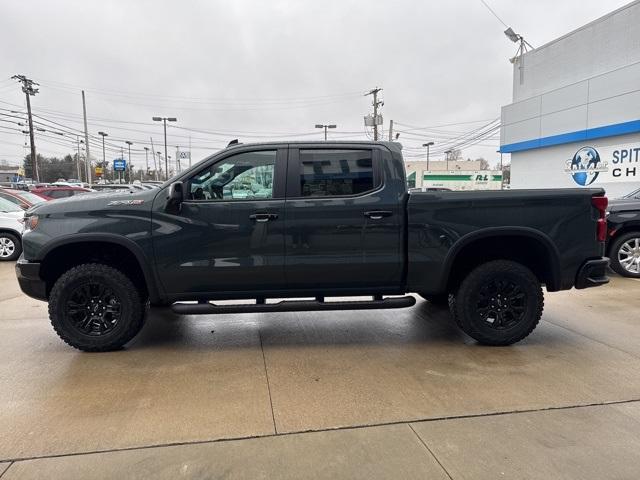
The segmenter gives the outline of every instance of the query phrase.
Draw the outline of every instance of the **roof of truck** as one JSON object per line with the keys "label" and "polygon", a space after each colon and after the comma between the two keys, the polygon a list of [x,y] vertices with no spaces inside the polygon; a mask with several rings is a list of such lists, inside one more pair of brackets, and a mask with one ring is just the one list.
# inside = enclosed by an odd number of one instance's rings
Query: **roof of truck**
{"label": "roof of truck", "polygon": [[281,141],[255,142],[247,143],[236,143],[228,145],[225,149],[231,149],[240,147],[270,145],[280,145],[284,144],[293,145],[381,145],[393,150],[402,150],[402,144],[398,142],[364,140],[331,140],[325,141],[321,140],[309,141],[302,141],[298,140],[292,141],[283,140]]}

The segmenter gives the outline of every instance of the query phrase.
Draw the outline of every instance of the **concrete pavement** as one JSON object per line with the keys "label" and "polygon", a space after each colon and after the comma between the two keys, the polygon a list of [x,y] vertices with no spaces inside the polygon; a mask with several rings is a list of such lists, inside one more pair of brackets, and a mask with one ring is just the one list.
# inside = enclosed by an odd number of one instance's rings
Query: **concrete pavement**
{"label": "concrete pavement", "polygon": [[530,337],[516,346],[505,348],[480,347],[453,327],[446,311],[421,301],[411,309],[388,311],[335,312],[179,317],[165,311],[152,311],[142,333],[125,351],[102,354],[79,353],[59,341],[47,321],[46,306],[19,293],[12,264],[0,263],[0,478],[19,478],[339,478],[636,478],[629,473],[640,470],[640,373],[640,282],[616,277],[608,287],[548,295],[542,323]]}

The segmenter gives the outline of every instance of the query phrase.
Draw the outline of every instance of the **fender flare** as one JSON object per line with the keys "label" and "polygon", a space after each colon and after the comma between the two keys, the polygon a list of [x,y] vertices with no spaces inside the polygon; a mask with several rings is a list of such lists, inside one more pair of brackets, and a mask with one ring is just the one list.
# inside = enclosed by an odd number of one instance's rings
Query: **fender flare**
{"label": "fender flare", "polygon": [[551,271],[551,284],[547,286],[548,290],[554,291],[560,288],[561,284],[561,278],[560,255],[558,249],[549,237],[538,230],[528,227],[491,227],[475,231],[465,235],[458,239],[450,249],[444,261],[443,273],[443,282],[442,287],[446,289],[454,262],[461,251],[473,242],[484,239],[494,237],[514,236],[527,237],[533,239],[541,243],[549,255]]}
{"label": "fender flare", "polygon": [[100,242],[116,244],[125,248],[131,252],[137,260],[146,282],[150,300],[152,304],[156,304],[161,303],[161,292],[154,272],[149,266],[149,260],[140,246],[133,241],[120,235],[107,233],[75,233],[73,234],[57,237],[42,248],[38,260],[42,261],[50,252],[59,247],[78,243],[95,242]]}

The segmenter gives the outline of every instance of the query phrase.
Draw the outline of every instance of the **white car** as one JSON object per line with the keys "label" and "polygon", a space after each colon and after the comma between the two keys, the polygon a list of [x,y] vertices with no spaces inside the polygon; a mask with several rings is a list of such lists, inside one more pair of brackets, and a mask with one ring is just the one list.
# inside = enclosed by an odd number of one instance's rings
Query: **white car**
{"label": "white car", "polygon": [[20,255],[22,251],[22,247],[21,238],[23,229],[24,215],[24,211],[17,205],[0,197],[0,261],[7,261],[16,260]]}

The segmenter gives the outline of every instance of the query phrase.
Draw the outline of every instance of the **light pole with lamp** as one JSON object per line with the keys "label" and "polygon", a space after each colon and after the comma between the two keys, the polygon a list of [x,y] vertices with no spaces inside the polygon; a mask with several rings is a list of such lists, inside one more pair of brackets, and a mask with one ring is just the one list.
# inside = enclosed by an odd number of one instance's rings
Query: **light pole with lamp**
{"label": "light pole with lamp", "polygon": [[103,174],[106,178],[106,165],[105,146],[105,137],[109,135],[103,131],[99,131],[98,134],[103,137],[102,138],[103,159],[102,168],[103,166]]}
{"label": "light pole with lamp", "polygon": [[[132,173],[131,154],[131,145],[134,143],[128,140],[124,142],[128,145],[128,161],[129,179],[130,184],[132,181]],[[126,170],[125,172],[125,182],[126,180]]]}
{"label": "light pole with lamp", "polygon": [[328,124],[330,125],[324,124],[317,124],[316,123],[315,128],[320,129],[324,129],[324,140],[327,141],[327,130],[329,129],[333,129],[337,128],[337,125],[333,124]]}
{"label": "light pole with lamp", "polygon": [[444,152],[446,156],[446,166],[448,172],[449,170],[449,156],[452,152],[452,150],[448,150]]}
{"label": "light pole with lamp", "polygon": [[165,160],[165,178],[167,181],[169,177],[168,174],[168,163],[167,140],[166,127],[167,121],[172,122],[176,122],[178,118],[172,117],[155,117],[155,116],[151,118],[154,121],[162,121],[164,126],[164,138]]}
{"label": "light pole with lamp", "polygon": [[431,142],[425,143],[421,146],[426,147],[427,151],[427,170],[429,170],[429,158],[430,146],[434,145],[434,143],[432,140]]}
{"label": "light pole with lamp", "polygon": [[144,146],[145,154],[145,164],[146,168],[145,173],[145,178],[147,178],[149,174],[149,166],[148,159],[149,147]]}

